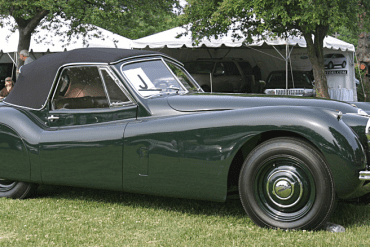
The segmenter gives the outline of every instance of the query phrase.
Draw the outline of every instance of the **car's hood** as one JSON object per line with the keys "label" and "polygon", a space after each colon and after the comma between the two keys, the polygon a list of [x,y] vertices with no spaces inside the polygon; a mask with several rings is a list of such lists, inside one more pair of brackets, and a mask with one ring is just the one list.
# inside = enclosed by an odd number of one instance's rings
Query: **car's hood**
{"label": "car's hood", "polygon": [[225,110],[246,108],[264,106],[277,106],[281,105],[292,106],[308,106],[319,107],[339,111],[345,114],[348,113],[358,113],[359,108],[348,103],[332,100],[312,98],[308,98],[296,97],[297,98],[264,96],[260,95],[224,95],[216,94],[218,95],[206,94],[189,94],[185,95],[176,95],[167,97],[169,106],[175,110],[183,112],[206,111]]}

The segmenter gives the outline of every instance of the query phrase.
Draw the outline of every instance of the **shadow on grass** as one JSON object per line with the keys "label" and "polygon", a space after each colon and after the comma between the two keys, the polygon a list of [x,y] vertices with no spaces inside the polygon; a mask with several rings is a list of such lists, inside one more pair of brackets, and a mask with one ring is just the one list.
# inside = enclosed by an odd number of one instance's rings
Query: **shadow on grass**
{"label": "shadow on grass", "polygon": [[[101,202],[109,204],[118,204],[128,206],[166,210],[173,212],[201,215],[211,215],[223,217],[228,217],[243,218],[248,217],[243,208],[237,195],[232,195],[227,198],[226,202],[215,202],[187,199],[138,194],[128,193],[115,191],[59,186],[43,185],[39,187],[34,198],[50,198],[72,200],[79,200],[95,202]],[[335,211],[333,215],[329,221],[346,227],[370,226],[370,195],[359,199],[351,201],[339,201]]]}
{"label": "shadow on grass", "polygon": [[339,201],[335,211],[331,219],[331,221],[337,224],[347,227],[370,226],[370,196],[360,198],[349,201]]}
{"label": "shadow on grass", "polygon": [[236,195],[232,195],[227,198],[226,202],[216,202],[206,201],[187,199],[166,197],[150,195],[137,194],[122,192],[105,190],[81,188],[62,186],[41,185],[38,189],[33,198],[49,198],[73,200],[81,200],[95,202],[101,202],[109,204],[119,204],[127,206],[132,206],[144,208],[151,208],[171,211],[192,214],[213,215],[222,216],[247,217],[240,201]]}

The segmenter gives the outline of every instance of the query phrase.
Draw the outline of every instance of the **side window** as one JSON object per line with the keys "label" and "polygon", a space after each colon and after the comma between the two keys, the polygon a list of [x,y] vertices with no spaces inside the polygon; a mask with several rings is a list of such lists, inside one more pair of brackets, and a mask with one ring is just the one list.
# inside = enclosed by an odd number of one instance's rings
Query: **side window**
{"label": "side window", "polygon": [[200,62],[198,61],[196,62],[189,62],[184,64],[185,67],[189,73],[200,74],[210,74],[212,71],[213,70],[214,62],[210,62],[204,61]]}
{"label": "side window", "polygon": [[100,108],[108,107],[109,106],[102,82],[99,72],[98,68],[94,66],[87,66],[83,67],[73,67],[65,68],[60,76],[57,90],[56,90],[52,104],[53,109],[60,109],[64,108],[69,109]]}
{"label": "side window", "polygon": [[248,76],[246,75],[253,75],[253,70],[250,64],[248,63],[250,62],[239,62],[239,64],[244,74],[244,75]]}
{"label": "side window", "polygon": [[235,63],[233,62],[224,62],[223,65],[224,63],[225,73],[227,75],[240,75],[240,73]]}
{"label": "side window", "polygon": [[218,62],[216,65],[216,70],[215,74],[218,75],[225,75],[227,76],[236,75],[240,76],[239,70],[234,62]]}
{"label": "side window", "polygon": [[108,95],[111,105],[120,105],[120,103],[130,102],[130,100],[128,98],[118,86],[110,75],[106,69],[101,69],[102,76],[105,83]]}

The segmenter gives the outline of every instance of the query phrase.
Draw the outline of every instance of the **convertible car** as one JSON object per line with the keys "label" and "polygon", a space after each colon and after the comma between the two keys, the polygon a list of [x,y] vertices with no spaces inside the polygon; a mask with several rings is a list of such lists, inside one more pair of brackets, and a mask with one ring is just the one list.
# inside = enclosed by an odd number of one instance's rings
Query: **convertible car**
{"label": "convertible car", "polygon": [[35,191],[38,184],[66,185],[216,201],[224,201],[232,187],[238,190],[243,207],[251,219],[259,226],[284,229],[317,229],[327,221],[333,212],[337,199],[347,199],[357,197],[364,193],[364,186],[370,178],[368,163],[370,119],[367,112],[352,104],[329,100],[293,98],[234,94],[213,94],[204,92],[179,62],[161,53],[133,50],[94,48],[86,48],[56,54],[46,55],[22,67],[15,87],[0,105],[0,197],[25,198]]}

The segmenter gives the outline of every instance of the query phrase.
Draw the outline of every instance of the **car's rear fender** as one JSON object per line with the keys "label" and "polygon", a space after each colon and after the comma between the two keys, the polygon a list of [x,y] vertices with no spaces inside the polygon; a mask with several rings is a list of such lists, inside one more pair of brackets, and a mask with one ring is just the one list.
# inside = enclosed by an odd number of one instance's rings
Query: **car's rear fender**
{"label": "car's rear fender", "polygon": [[[0,178],[5,179],[9,179],[21,181],[39,181],[39,177],[38,154],[38,143],[41,130],[40,126],[31,121],[25,114],[15,108],[7,107],[0,107],[0,145],[1,149],[0,154]],[[31,164],[33,165],[31,170]]]}

